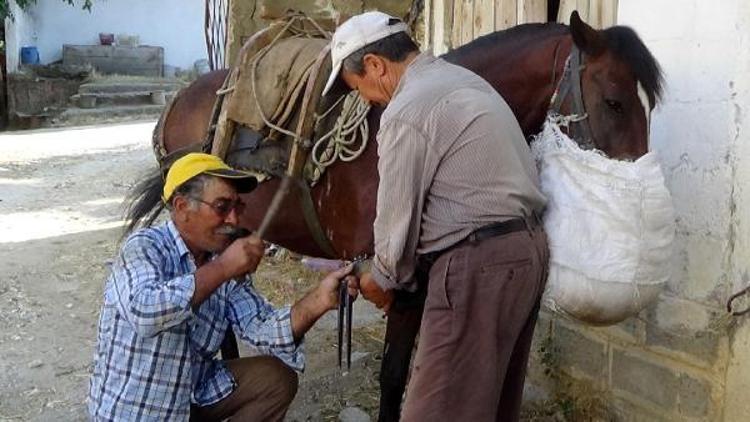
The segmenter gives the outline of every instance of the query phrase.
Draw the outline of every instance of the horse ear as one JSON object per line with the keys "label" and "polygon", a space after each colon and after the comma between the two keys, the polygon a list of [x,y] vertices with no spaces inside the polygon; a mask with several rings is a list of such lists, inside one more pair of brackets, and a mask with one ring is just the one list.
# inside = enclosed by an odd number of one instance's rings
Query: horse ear
{"label": "horse ear", "polygon": [[570,18],[570,31],[574,42],[577,47],[586,54],[592,57],[600,55],[605,49],[605,41],[602,36],[601,33],[584,22],[580,17],[577,11],[573,11]]}

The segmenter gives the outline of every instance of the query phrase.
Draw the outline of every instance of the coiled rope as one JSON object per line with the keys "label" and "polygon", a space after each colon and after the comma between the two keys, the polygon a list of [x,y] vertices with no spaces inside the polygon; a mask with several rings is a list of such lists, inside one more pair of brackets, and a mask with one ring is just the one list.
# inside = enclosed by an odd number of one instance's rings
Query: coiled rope
{"label": "coiled rope", "polygon": [[343,96],[324,113],[316,118],[316,123],[323,119],[343,101],[341,111],[332,129],[314,142],[311,158],[315,166],[312,178],[313,183],[317,182],[325,169],[337,161],[349,162],[358,158],[365,150],[369,135],[369,126],[366,118],[371,107],[355,90]]}

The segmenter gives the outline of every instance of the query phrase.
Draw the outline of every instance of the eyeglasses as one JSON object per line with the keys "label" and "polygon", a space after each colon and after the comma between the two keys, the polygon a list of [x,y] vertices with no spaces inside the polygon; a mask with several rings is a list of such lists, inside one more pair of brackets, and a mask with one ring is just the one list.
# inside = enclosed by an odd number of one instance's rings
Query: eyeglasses
{"label": "eyeglasses", "polygon": [[189,196],[192,200],[200,202],[207,205],[212,208],[219,218],[225,218],[234,210],[237,215],[242,214],[245,209],[246,204],[240,199],[230,200],[221,198],[211,202],[209,202],[197,197]]}

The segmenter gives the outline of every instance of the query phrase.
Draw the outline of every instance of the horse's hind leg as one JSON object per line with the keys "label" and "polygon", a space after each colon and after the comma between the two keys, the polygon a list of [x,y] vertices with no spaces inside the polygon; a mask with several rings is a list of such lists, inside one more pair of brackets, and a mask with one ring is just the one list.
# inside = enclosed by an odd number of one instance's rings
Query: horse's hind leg
{"label": "horse's hind leg", "polygon": [[422,307],[403,310],[391,310],[388,317],[383,356],[380,374],[380,405],[379,422],[397,422],[400,417],[400,411],[402,399],[409,371],[411,356],[422,317]]}
{"label": "horse's hind leg", "polygon": [[397,291],[394,303],[388,315],[383,356],[380,374],[380,401],[379,422],[398,422],[400,418],[400,412],[402,400],[409,372],[411,357],[415,342],[420,326],[423,313],[427,282],[418,271],[418,277],[420,287],[416,293]]}

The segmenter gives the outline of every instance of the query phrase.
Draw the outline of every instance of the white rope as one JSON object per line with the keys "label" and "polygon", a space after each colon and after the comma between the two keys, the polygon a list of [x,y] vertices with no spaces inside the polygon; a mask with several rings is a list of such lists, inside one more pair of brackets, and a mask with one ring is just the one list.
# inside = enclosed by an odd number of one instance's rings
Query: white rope
{"label": "white rope", "polygon": [[570,124],[582,121],[588,118],[588,112],[581,115],[577,114],[562,115],[555,113],[549,113],[548,118],[551,122],[559,126],[568,128]]}
{"label": "white rope", "polygon": [[[357,91],[353,91],[342,98],[344,102],[336,122],[331,130],[316,140],[312,150],[311,158],[315,166],[313,177],[313,183],[317,182],[325,169],[337,161],[349,162],[358,158],[366,149],[369,133],[369,126],[366,118],[371,106],[361,98]],[[340,98],[331,108],[317,118],[318,122],[324,118],[341,102]]]}

